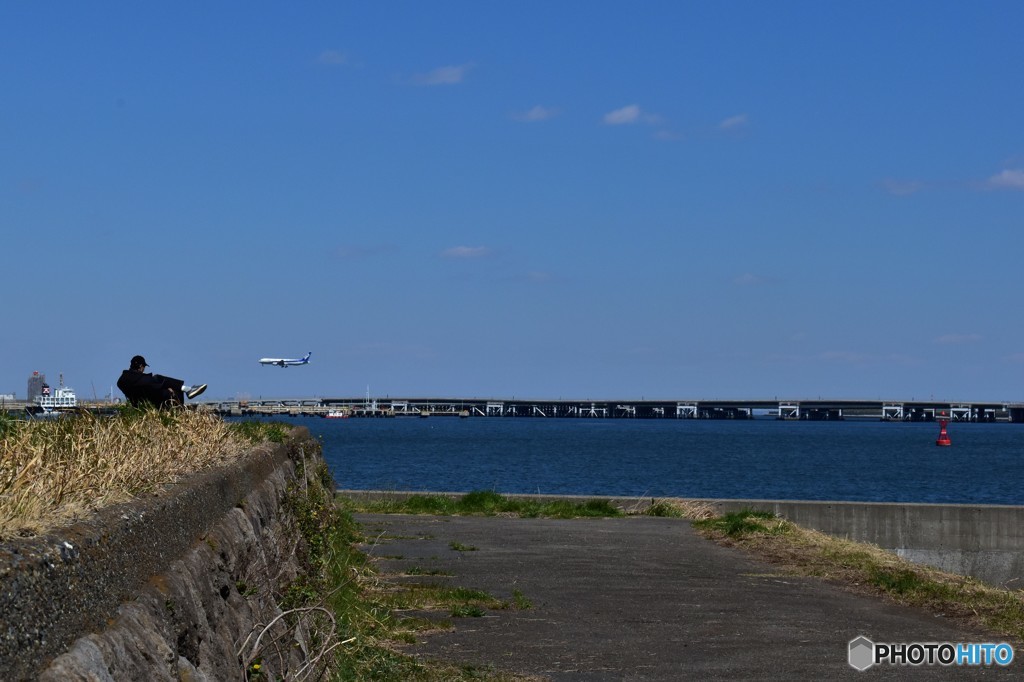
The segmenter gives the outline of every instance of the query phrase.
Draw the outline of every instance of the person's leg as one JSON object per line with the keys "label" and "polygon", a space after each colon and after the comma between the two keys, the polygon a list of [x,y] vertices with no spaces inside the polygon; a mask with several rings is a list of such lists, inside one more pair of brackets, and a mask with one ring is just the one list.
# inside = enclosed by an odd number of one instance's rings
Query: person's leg
{"label": "person's leg", "polygon": [[163,398],[162,403],[169,404],[184,405],[183,380],[168,377],[161,375],[154,375],[154,377],[160,379],[163,392]]}
{"label": "person's leg", "polygon": [[147,385],[140,387],[136,395],[135,403],[140,406],[147,404],[157,407],[163,407],[165,403],[173,398],[173,391],[162,383],[152,382]]}

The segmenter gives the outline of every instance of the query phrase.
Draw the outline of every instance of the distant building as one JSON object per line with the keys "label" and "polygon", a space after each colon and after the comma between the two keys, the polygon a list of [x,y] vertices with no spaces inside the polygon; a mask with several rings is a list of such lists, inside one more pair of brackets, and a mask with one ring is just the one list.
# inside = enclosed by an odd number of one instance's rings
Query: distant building
{"label": "distant building", "polygon": [[0,402],[12,402],[15,400],[15,396],[12,392],[11,394],[0,394]]}
{"label": "distant building", "polygon": [[43,388],[46,384],[45,374],[35,371],[28,379],[27,401],[31,403],[38,397],[43,394]]}

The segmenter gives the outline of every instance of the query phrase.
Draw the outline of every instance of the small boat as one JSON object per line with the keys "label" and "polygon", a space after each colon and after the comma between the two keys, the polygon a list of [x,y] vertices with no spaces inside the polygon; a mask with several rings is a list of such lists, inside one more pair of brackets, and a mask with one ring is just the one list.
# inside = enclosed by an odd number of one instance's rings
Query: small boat
{"label": "small boat", "polygon": [[333,419],[347,419],[350,415],[348,410],[330,410],[325,416],[326,418]]}

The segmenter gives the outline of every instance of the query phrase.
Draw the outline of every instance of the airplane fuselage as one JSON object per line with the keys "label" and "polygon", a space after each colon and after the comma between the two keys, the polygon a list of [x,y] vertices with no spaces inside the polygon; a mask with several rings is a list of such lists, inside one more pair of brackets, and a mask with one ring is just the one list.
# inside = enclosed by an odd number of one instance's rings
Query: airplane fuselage
{"label": "airplane fuselage", "polygon": [[300,359],[284,358],[260,358],[259,363],[263,365],[270,365],[282,367],[295,366],[308,364],[312,352],[308,352],[306,356]]}

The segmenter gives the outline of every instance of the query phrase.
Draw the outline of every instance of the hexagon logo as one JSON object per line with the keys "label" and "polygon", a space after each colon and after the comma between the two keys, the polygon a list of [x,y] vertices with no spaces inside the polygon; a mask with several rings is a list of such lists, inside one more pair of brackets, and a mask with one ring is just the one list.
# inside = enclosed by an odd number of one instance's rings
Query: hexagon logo
{"label": "hexagon logo", "polygon": [[849,642],[849,648],[848,659],[849,665],[859,671],[863,671],[871,667],[874,663],[874,643],[870,640],[863,636],[859,636]]}

